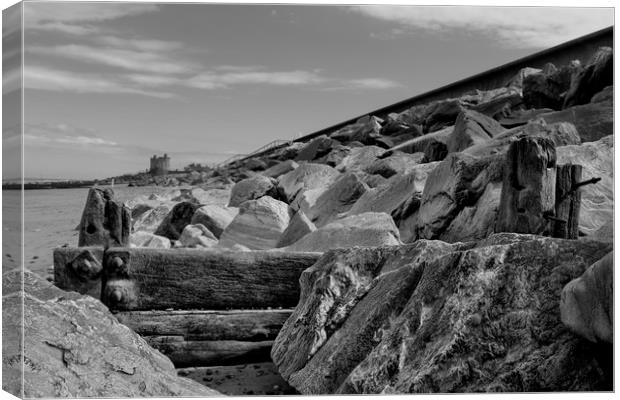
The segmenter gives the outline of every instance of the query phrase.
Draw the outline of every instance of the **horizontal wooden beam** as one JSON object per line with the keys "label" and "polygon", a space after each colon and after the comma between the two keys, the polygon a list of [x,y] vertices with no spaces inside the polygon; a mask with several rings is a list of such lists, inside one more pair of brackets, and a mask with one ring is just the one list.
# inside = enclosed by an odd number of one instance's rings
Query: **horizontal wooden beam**
{"label": "horizontal wooden beam", "polygon": [[142,336],[180,336],[189,341],[213,341],[224,340],[247,341],[262,341],[275,339],[283,324],[293,312],[290,308],[280,310],[256,310],[204,311],[200,310],[182,311],[135,311],[119,312],[115,314],[118,320]]}
{"label": "horizontal wooden beam", "polygon": [[186,341],[182,337],[166,336],[147,336],[143,338],[154,348],[158,350],[165,355],[172,361],[176,368],[243,364],[270,361],[270,352],[274,341],[247,342],[230,340],[214,341]]}
{"label": "horizontal wooden beam", "polygon": [[203,310],[288,308],[296,306],[299,298],[299,278],[302,272],[317,261],[322,253],[298,253],[274,251],[257,251],[247,252],[212,250],[179,249],[111,248],[104,255],[104,268],[102,301],[113,310],[121,311],[142,310],[192,309]]}

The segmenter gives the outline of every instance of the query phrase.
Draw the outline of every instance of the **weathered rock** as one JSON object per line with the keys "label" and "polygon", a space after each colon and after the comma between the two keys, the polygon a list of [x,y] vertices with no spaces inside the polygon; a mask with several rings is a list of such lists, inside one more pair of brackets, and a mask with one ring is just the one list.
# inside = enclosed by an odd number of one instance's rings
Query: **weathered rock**
{"label": "weathered rock", "polygon": [[384,185],[371,189],[361,196],[358,200],[348,212],[347,215],[355,215],[370,212],[382,212],[391,215],[397,225],[402,218],[408,216],[400,212],[397,218],[395,212],[406,202],[412,199],[418,199],[418,204],[428,177],[431,172],[440,164],[436,163],[420,164],[407,173],[391,177]]}
{"label": "weathered rock", "polygon": [[386,183],[387,179],[380,175],[371,175],[367,174],[363,177],[363,181],[371,188],[375,188],[380,186]]}
{"label": "weathered rock", "polygon": [[195,204],[208,205],[215,205],[226,206],[231,196],[231,190],[227,189],[211,189],[205,190],[201,188],[193,188],[191,189],[185,189],[181,190],[181,194],[178,196],[173,198],[172,201],[181,202],[190,202]]}
{"label": "weathered rock", "polygon": [[329,186],[325,186],[300,192],[290,204],[290,207],[293,212],[302,211],[306,214],[310,213],[311,208],[315,206],[316,202],[321,195],[326,192]]}
{"label": "weathered rock", "polygon": [[384,152],[380,158],[384,158],[388,157],[395,152],[399,151],[412,154],[424,151],[429,143],[435,141],[446,143],[454,127],[450,126],[441,130],[427,134],[423,136],[406,141]]}
{"label": "weathered rock", "polygon": [[154,232],[160,225],[173,208],[174,204],[175,203],[169,202],[163,203],[151,210],[147,211],[141,215],[133,221],[133,232],[139,231]]}
{"label": "weathered rock", "polygon": [[613,218],[614,197],[613,192],[613,157],[614,151],[613,136],[607,136],[595,142],[584,143],[580,145],[562,146],[556,148],[557,164],[577,164],[582,166],[582,182],[594,178],[602,178],[599,182],[581,187],[581,201],[579,225],[579,230],[586,235],[590,235]]}
{"label": "weathered rock", "polygon": [[448,152],[448,148],[446,144],[441,141],[435,140],[430,140],[426,145],[424,149],[424,153],[425,155],[422,161],[424,163],[426,163],[438,161],[442,161],[447,156]]}
{"label": "weathered rock", "polygon": [[466,109],[466,104],[458,99],[446,99],[448,100],[439,101],[431,104],[426,112],[427,117],[425,118],[424,125],[424,132],[434,132],[455,124],[458,115]]}
{"label": "weathered rock", "polygon": [[295,159],[297,161],[311,161],[321,157],[329,153],[336,145],[340,144],[340,142],[329,137],[325,135],[322,135],[312,140],[303,147]]}
{"label": "weathered rock", "polygon": [[182,232],[186,225],[190,224],[192,218],[195,212],[200,206],[199,204],[188,202],[180,202],[174,206],[158,227],[154,233],[158,235],[166,237],[172,240],[178,240]]}
{"label": "weathered rock", "polygon": [[505,116],[499,118],[498,121],[503,127],[508,128],[514,128],[519,126],[524,125],[533,120],[537,119],[540,115],[548,113],[554,111],[548,108],[541,109],[534,109],[524,110],[520,109],[514,110],[509,114]]}
{"label": "weathered rock", "polygon": [[344,143],[356,141],[366,145],[371,145],[374,138],[380,136],[381,126],[381,120],[373,116],[366,116],[357,120],[356,123],[349,125],[331,134],[330,137]]}
{"label": "weathered rock", "polygon": [[330,223],[305,236],[301,239],[293,244],[283,248],[281,250],[291,251],[312,252],[323,252],[330,249],[341,248],[345,248],[357,246],[365,247],[388,246],[401,244],[398,229],[389,215],[384,213],[365,213],[347,217]]}
{"label": "weathered rock", "polygon": [[558,69],[554,67],[548,72],[543,71],[528,75],[523,81],[523,101],[526,107],[531,108],[550,108],[556,110],[561,109],[564,102],[564,95],[569,88],[571,81],[571,77],[576,74],[581,70],[581,65],[577,61]]}
{"label": "weathered rock", "polygon": [[171,248],[171,243],[169,239],[165,237],[156,235],[149,232],[139,231],[131,234],[130,239],[130,245],[137,247],[162,248]]}
{"label": "weathered rock", "polygon": [[262,171],[266,169],[267,168],[267,164],[264,160],[256,158],[251,158],[245,161],[244,162],[244,167],[251,171]]}
{"label": "weathered rock", "polygon": [[351,149],[350,153],[342,159],[342,161],[334,168],[341,172],[361,172],[377,160],[377,159],[385,150],[376,146],[366,146],[362,147]]}
{"label": "weathered rock", "polygon": [[439,237],[440,240],[450,243],[460,242],[464,242],[483,239],[491,235],[494,231],[500,200],[502,187],[499,182],[496,182],[487,184],[486,188],[476,203],[469,207],[464,207],[457,215],[446,229]]}
{"label": "weathered rock", "polygon": [[539,73],[543,70],[536,68],[527,67],[523,68],[508,82],[507,87],[523,88],[523,82],[526,77],[532,74]]}
{"label": "weathered rock", "polygon": [[580,242],[514,234],[501,234],[492,236],[477,245],[449,244],[423,240],[407,246],[377,249],[353,249],[329,252],[302,274],[300,303],[281,330],[272,348],[272,357],[283,377],[304,394],[359,393],[432,393],[488,391],[526,392],[581,390],[610,390],[611,386],[603,377],[590,344],[576,337],[563,326],[558,311],[561,288],[594,261],[608,252],[611,246],[595,242]]}
{"label": "weathered rock", "polygon": [[274,178],[278,178],[278,177],[295,169],[300,165],[292,160],[285,160],[269,168],[263,172],[263,175],[269,177]]}
{"label": "weathered rock", "polygon": [[613,85],[613,77],[614,73],[613,62],[613,50],[609,47],[601,47],[586,66],[577,74],[572,79],[564,101],[564,108],[589,103],[593,96],[607,86]]}
{"label": "weathered rock", "polygon": [[310,163],[306,163],[301,165],[296,169],[281,176],[278,180],[278,190],[287,198],[290,203],[300,192],[321,187],[327,187],[341,174],[333,168],[326,165]]}
{"label": "weathered rock", "polygon": [[522,138],[549,138],[555,146],[563,146],[567,145],[580,144],[581,140],[577,131],[572,124],[566,122],[552,123],[554,124],[547,123],[543,120],[537,120],[531,122],[526,125],[511,129],[499,134],[489,141],[467,148],[462,152],[475,156],[482,157],[491,155],[504,154],[510,144]]}
{"label": "weathered rock", "polygon": [[609,220],[604,224],[597,230],[589,235],[588,234],[585,238],[589,240],[594,240],[607,243],[614,243],[614,227],[613,220]]}
{"label": "weathered rock", "polygon": [[595,94],[592,98],[590,102],[593,103],[603,102],[608,101],[613,102],[614,97],[614,93],[613,86],[607,86],[599,92]]}
{"label": "weathered rock", "polygon": [[370,189],[358,174],[348,172],[342,175],[327,188],[316,200],[308,211],[307,216],[317,227],[321,227],[335,219],[337,215],[348,211],[359,198]]}
{"label": "weathered rock", "polygon": [[560,307],[562,322],[572,331],[578,335],[594,343],[600,342],[613,343],[613,259],[612,251],[591,266],[578,278],[568,283],[562,291]]}
{"label": "weathered rock", "polygon": [[306,144],[302,142],[293,142],[287,146],[277,149],[270,155],[274,159],[282,161],[296,158],[299,152]]}
{"label": "weathered rock", "polygon": [[521,90],[513,87],[506,87],[485,91],[478,91],[471,101],[476,104],[467,107],[470,109],[495,119],[502,116],[507,115],[511,113],[522,105],[523,101]]}
{"label": "weathered rock", "polygon": [[389,178],[397,174],[405,174],[413,170],[416,165],[420,164],[424,158],[424,153],[420,152],[411,154],[404,153],[400,151],[393,151],[390,156],[385,158],[376,160],[366,168],[363,170],[369,174],[377,174],[382,176],[385,178]]}
{"label": "weathered rock", "polygon": [[179,239],[179,240],[184,247],[212,247],[218,243],[218,241],[214,234],[207,229],[204,225],[200,224],[192,224],[185,226]]}
{"label": "weathered rock", "polygon": [[275,248],[282,234],[286,229],[290,220],[287,204],[264,195],[261,199],[245,201],[239,208],[239,213],[228,226],[221,235],[219,243],[221,246],[230,248],[236,244],[239,244],[248,248],[256,250]]}
{"label": "weathered rock", "polygon": [[285,231],[282,234],[276,246],[278,248],[290,245],[296,242],[308,234],[316,230],[316,226],[310,220],[303,211],[299,210],[290,220],[289,224]]}
{"label": "weathered rock", "polygon": [[459,152],[471,146],[486,142],[490,139],[496,136],[505,130],[498,122],[478,112],[467,110],[458,116],[453,130],[447,140],[446,146],[449,153],[455,152]]}
{"label": "weathered rock", "polygon": [[342,162],[342,160],[346,157],[351,153],[352,147],[348,146],[340,145],[335,145],[332,149],[328,154],[314,161],[317,163],[324,164],[335,167]]}
{"label": "weathered rock", "polygon": [[119,246],[121,247],[129,245],[129,236],[131,229],[131,214],[128,208],[119,202],[114,200],[114,192],[110,189],[90,188],[85,207],[82,214],[79,233],[78,246],[92,246],[99,245],[113,247]]}
{"label": "weathered rock", "polygon": [[[25,295],[21,290],[21,270],[3,274],[3,390],[30,398],[79,397],[119,397],[218,396],[218,392],[196,382],[178,376],[171,361],[149,346],[146,341],[118,321],[101,302],[89,296],[83,296],[75,292],[66,292],[55,287],[40,277],[28,271],[23,274]],[[21,332],[24,327],[23,334],[23,349]]]}
{"label": "weathered rock", "polygon": [[399,121],[397,115],[393,114],[392,117],[388,116],[388,119],[383,127],[381,128],[380,133],[383,136],[390,136],[390,137],[406,135],[412,138],[417,137],[422,135],[422,127],[415,124],[411,126]]}
{"label": "weathered rock", "polygon": [[254,200],[264,196],[269,196],[273,198],[278,198],[277,187],[276,188],[277,182],[275,179],[260,175],[259,175],[239,181],[231,190],[231,195],[228,207],[239,207],[239,205],[248,200]]}
{"label": "weathered rock", "polygon": [[223,207],[215,205],[205,205],[196,210],[190,222],[192,224],[202,224],[217,238],[219,238],[224,230],[232,221],[238,213],[238,208],[230,207]]}
{"label": "weathered rock", "polygon": [[560,111],[541,114],[540,118],[544,120],[547,124],[551,124],[559,122],[566,122],[574,125],[582,142],[596,141],[603,137],[614,134],[613,125],[614,125],[613,112],[613,101],[604,101],[600,102],[587,104],[571,107]]}
{"label": "weathered rock", "polygon": [[424,239],[434,239],[439,237],[448,227],[452,221],[463,208],[473,206],[485,190],[488,183],[501,181],[504,157],[489,157],[483,158],[473,157],[464,153],[452,153],[435,168],[431,171],[426,180],[415,227],[415,236]]}

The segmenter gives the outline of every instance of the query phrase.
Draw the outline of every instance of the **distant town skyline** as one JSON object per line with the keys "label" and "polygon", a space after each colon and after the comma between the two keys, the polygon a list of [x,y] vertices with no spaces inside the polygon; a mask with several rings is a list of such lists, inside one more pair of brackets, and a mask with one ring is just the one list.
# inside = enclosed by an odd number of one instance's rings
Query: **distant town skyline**
{"label": "distant town skyline", "polygon": [[[586,34],[613,25],[613,8],[510,8],[490,7],[346,6],[215,4],[94,3],[24,2],[24,109],[25,177],[81,179],[99,178],[147,170],[151,155],[170,155],[173,170],[193,162],[211,163],[252,151],[275,139],[292,139],[382,106],[393,103]],[[19,138],[18,129],[3,129],[3,158],[13,157]],[[3,74],[3,95],[18,89],[19,76],[14,69]],[[20,49],[7,49],[5,44],[3,59],[12,57]],[[3,36],[12,34],[3,29]]]}

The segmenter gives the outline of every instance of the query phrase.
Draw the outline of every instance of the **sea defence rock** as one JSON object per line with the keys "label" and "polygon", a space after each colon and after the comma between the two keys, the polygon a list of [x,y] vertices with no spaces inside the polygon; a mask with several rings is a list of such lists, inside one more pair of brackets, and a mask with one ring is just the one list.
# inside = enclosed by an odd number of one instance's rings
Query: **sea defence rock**
{"label": "sea defence rock", "polygon": [[477,144],[484,143],[496,136],[505,130],[497,121],[480,113],[471,110],[467,110],[458,115],[454,129],[448,137],[446,145],[448,153],[458,152]]}
{"label": "sea defence rock", "polygon": [[274,178],[278,178],[278,177],[295,169],[300,165],[292,160],[285,160],[269,168],[263,172],[263,175],[269,177]]}
{"label": "sea defence rock", "polygon": [[497,154],[505,153],[511,143],[523,138],[548,138],[556,146],[574,145],[582,143],[580,137],[574,125],[567,122],[548,123],[542,119],[538,119],[527,124],[502,132],[490,140],[480,144],[472,146],[464,150],[463,153],[481,157]]}
{"label": "sea defence rock", "polygon": [[239,213],[222,233],[219,243],[220,246],[232,248],[235,244],[239,244],[253,250],[268,249],[275,248],[282,234],[289,224],[290,218],[287,204],[267,196],[258,199],[244,202],[239,208]]}
{"label": "sea defence rock", "polygon": [[523,102],[527,108],[549,108],[557,110],[561,109],[564,102],[564,96],[569,88],[572,76],[579,73],[581,66],[579,62],[575,61],[559,69],[552,64],[547,64],[544,70],[538,73],[531,74],[524,78],[523,83]]}
{"label": "sea defence rock", "polygon": [[332,149],[336,145],[340,144],[340,142],[331,138],[330,138],[325,135],[321,135],[307,143],[300,151],[294,161],[312,161],[321,157],[329,153]]}
{"label": "sea defence rock", "polygon": [[289,246],[308,234],[316,230],[316,227],[305,214],[302,210],[298,210],[291,219],[288,226],[281,236],[276,246],[277,248]]}
{"label": "sea defence rock", "polygon": [[357,141],[363,144],[368,145],[374,144],[373,139],[380,136],[381,126],[381,120],[373,116],[366,116],[359,119],[353,124],[348,125],[330,135],[331,138],[346,144],[347,143]]}
{"label": "sea defence rock", "polygon": [[[44,397],[116,397],[221,396],[218,392],[189,379],[178,377],[171,361],[159,352],[151,348],[144,339],[119,322],[101,302],[89,296],[83,296],[75,292],[66,292],[55,287],[40,277],[28,271],[24,273],[24,292],[21,291],[21,271],[14,271],[3,274],[3,390],[29,398]],[[22,338],[20,334],[23,320],[26,325],[23,338],[23,353],[20,345]],[[22,299],[24,321],[21,317]],[[24,385],[21,393],[22,371]]]}
{"label": "sea defence rock", "polygon": [[277,183],[275,179],[259,175],[256,176],[239,181],[231,190],[231,195],[228,207],[239,207],[239,205],[248,200],[254,200],[264,196],[269,196],[276,199],[278,196],[276,187]]}
{"label": "sea defence rock", "polygon": [[586,235],[592,234],[606,223],[613,219],[614,198],[613,193],[613,167],[614,141],[613,136],[607,136],[595,142],[590,142],[579,145],[562,146],[556,148],[557,164],[577,164],[582,166],[582,182],[595,178],[602,178],[599,182],[581,188],[581,202],[579,224],[579,230]]}
{"label": "sea defence rock", "polygon": [[232,221],[238,213],[238,208],[234,207],[224,207],[216,205],[205,205],[196,210],[191,220],[191,224],[202,224],[218,238],[218,240],[224,230]]}
{"label": "sea defence rock", "polygon": [[344,157],[340,163],[334,168],[341,172],[360,172],[372,164],[385,150],[376,146],[365,146],[363,147],[353,148],[348,155]]}
{"label": "sea defence rock", "polygon": [[196,247],[200,248],[201,247],[207,248],[215,246],[218,242],[217,238],[202,224],[188,224],[183,230],[179,240],[184,247],[196,248]]}
{"label": "sea defence rock", "polygon": [[501,182],[504,158],[500,156],[480,157],[474,157],[464,153],[452,153],[435,168],[429,174],[425,184],[415,225],[415,237],[425,239],[436,239],[446,230],[458,213],[466,207],[474,206],[486,188],[488,182]]}
{"label": "sea defence rock", "polygon": [[421,164],[425,156],[423,152],[409,154],[399,151],[393,151],[389,157],[376,160],[363,170],[369,174],[378,174],[385,178],[389,178],[397,174],[405,174],[411,171],[416,165]]}
{"label": "sea defence rock", "polygon": [[296,169],[281,176],[278,180],[278,190],[286,197],[289,202],[293,200],[300,192],[321,187],[327,188],[340,174],[338,171],[331,167],[326,165],[310,163],[306,163],[301,165]]}
{"label": "sea defence rock", "polygon": [[307,212],[308,218],[318,227],[323,226],[334,219],[340,214],[348,211],[361,196],[371,189],[363,182],[360,174],[352,173],[344,173],[336,180],[319,196]]}
{"label": "sea defence rock", "polygon": [[598,102],[570,107],[560,111],[551,112],[540,114],[539,118],[543,119],[546,123],[551,124],[559,122],[567,122],[574,125],[582,142],[596,141],[603,137],[613,134],[613,100]]}
{"label": "sea defence rock", "polygon": [[572,331],[578,335],[592,342],[613,343],[613,252],[610,252],[587,269],[580,277],[569,282],[562,291],[560,307],[562,322]]}
{"label": "sea defence rock", "polygon": [[454,129],[453,125],[446,128],[411,139],[389,149],[382,154],[380,158],[388,157],[395,152],[399,151],[410,154],[420,152],[424,152],[430,143],[438,142],[446,144],[448,139]]}
{"label": "sea defence rock", "polygon": [[149,232],[140,231],[130,234],[130,245],[137,247],[160,248],[171,248],[171,243],[169,239],[165,237],[156,235]]}
{"label": "sea defence rock", "polygon": [[178,240],[180,237],[183,230],[190,222],[195,212],[201,205],[191,202],[180,202],[174,206],[158,227],[154,233],[158,235],[166,237],[172,240]]}
{"label": "sea defence rock", "polygon": [[181,202],[190,202],[195,204],[208,205],[217,205],[226,206],[230,198],[231,193],[231,189],[209,189],[205,190],[201,188],[193,188],[191,189],[182,189],[180,195],[172,199],[172,201]]}
{"label": "sea defence rock", "polygon": [[119,246],[127,246],[129,243],[129,236],[131,229],[131,214],[128,208],[119,202],[114,200],[114,192],[110,189],[90,188],[85,207],[82,214],[79,231],[78,246],[93,246],[98,245],[114,247]]}
{"label": "sea defence rock", "polygon": [[160,225],[173,208],[175,203],[169,202],[165,203],[162,203],[154,208],[143,213],[133,221],[133,232],[139,231],[154,232]]}
{"label": "sea defence rock", "polygon": [[421,240],[411,245],[373,249],[350,249],[328,252],[300,278],[302,290],[299,304],[278,335],[272,350],[272,358],[283,377],[303,394],[362,393],[429,393],[502,391],[511,392],[546,391],[609,390],[589,343],[578,338],[563,325],[558,310],[563,286],[611,249],[611,245],[588,241],[573,241],[518,234],[495,234],[476,244],[447,244],[442,242]]}
{"label": "sea defence rock", "polygon": [[390,246],[401,244],[398,229],[389,215],[384,213],[374,213],[370,212],[351,216],[334,221],[308,234],[298,241],[290,245],[279,250],[298,252],[323,252],[331,249],[340,248],[345,248],[357,246],[365,247]]}
{"label": "sea defence rock", "polygon": [[613,84],[613,50],[609,47],[601,47],[586,66],[577,74],[573,78],[570,83],[570,87],[566,94],[564,102],[564,108],[576,105],[585,104],[589,102],[593,96],[605,87]]}

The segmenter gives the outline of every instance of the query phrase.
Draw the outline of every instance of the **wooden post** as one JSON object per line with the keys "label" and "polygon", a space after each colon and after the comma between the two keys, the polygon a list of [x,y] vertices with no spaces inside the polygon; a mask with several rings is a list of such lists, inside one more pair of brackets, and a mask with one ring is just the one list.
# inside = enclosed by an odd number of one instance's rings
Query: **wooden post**
{"label": "wooden post", "polygon": [[508,149],[503,174],[503,182],[500,203],[496,225],[496,232],[509,232],[535,234],[551,234],[551,220],[555,213],[556,157],[555,145],[549,139],[537,137],[526,137],[513,142]]}
{"label": "wooden post", "polygon": [[103,278],[102,301],[113,310],[123,311],[138,310],[193,309],[211,310],[294,307],[299,299],[299,277],[303,271],[314,264],[322,253],[298,253],[274,251],[237,252],[233,251],[180,249],[115,248],[106,250],[103,261],[104,269]]}
{"label": "wooden post", "polygon": [[557,166],[556,194],[555,215],[556,220],[553,221],[553,237],[569,239],[578,239],[579,215],[580,211],[581,193],[579,189],[582,173],[582,165],[567,164]]}
{"label": "wooden post", "polygon": [[113,199],[114,195],[113,191],[110,189],[90,188],[80,224],[78,246],[89,246],[122,247],[129,245],[129,238],[131,222],[131,218],[129,210],[120,203]]}

